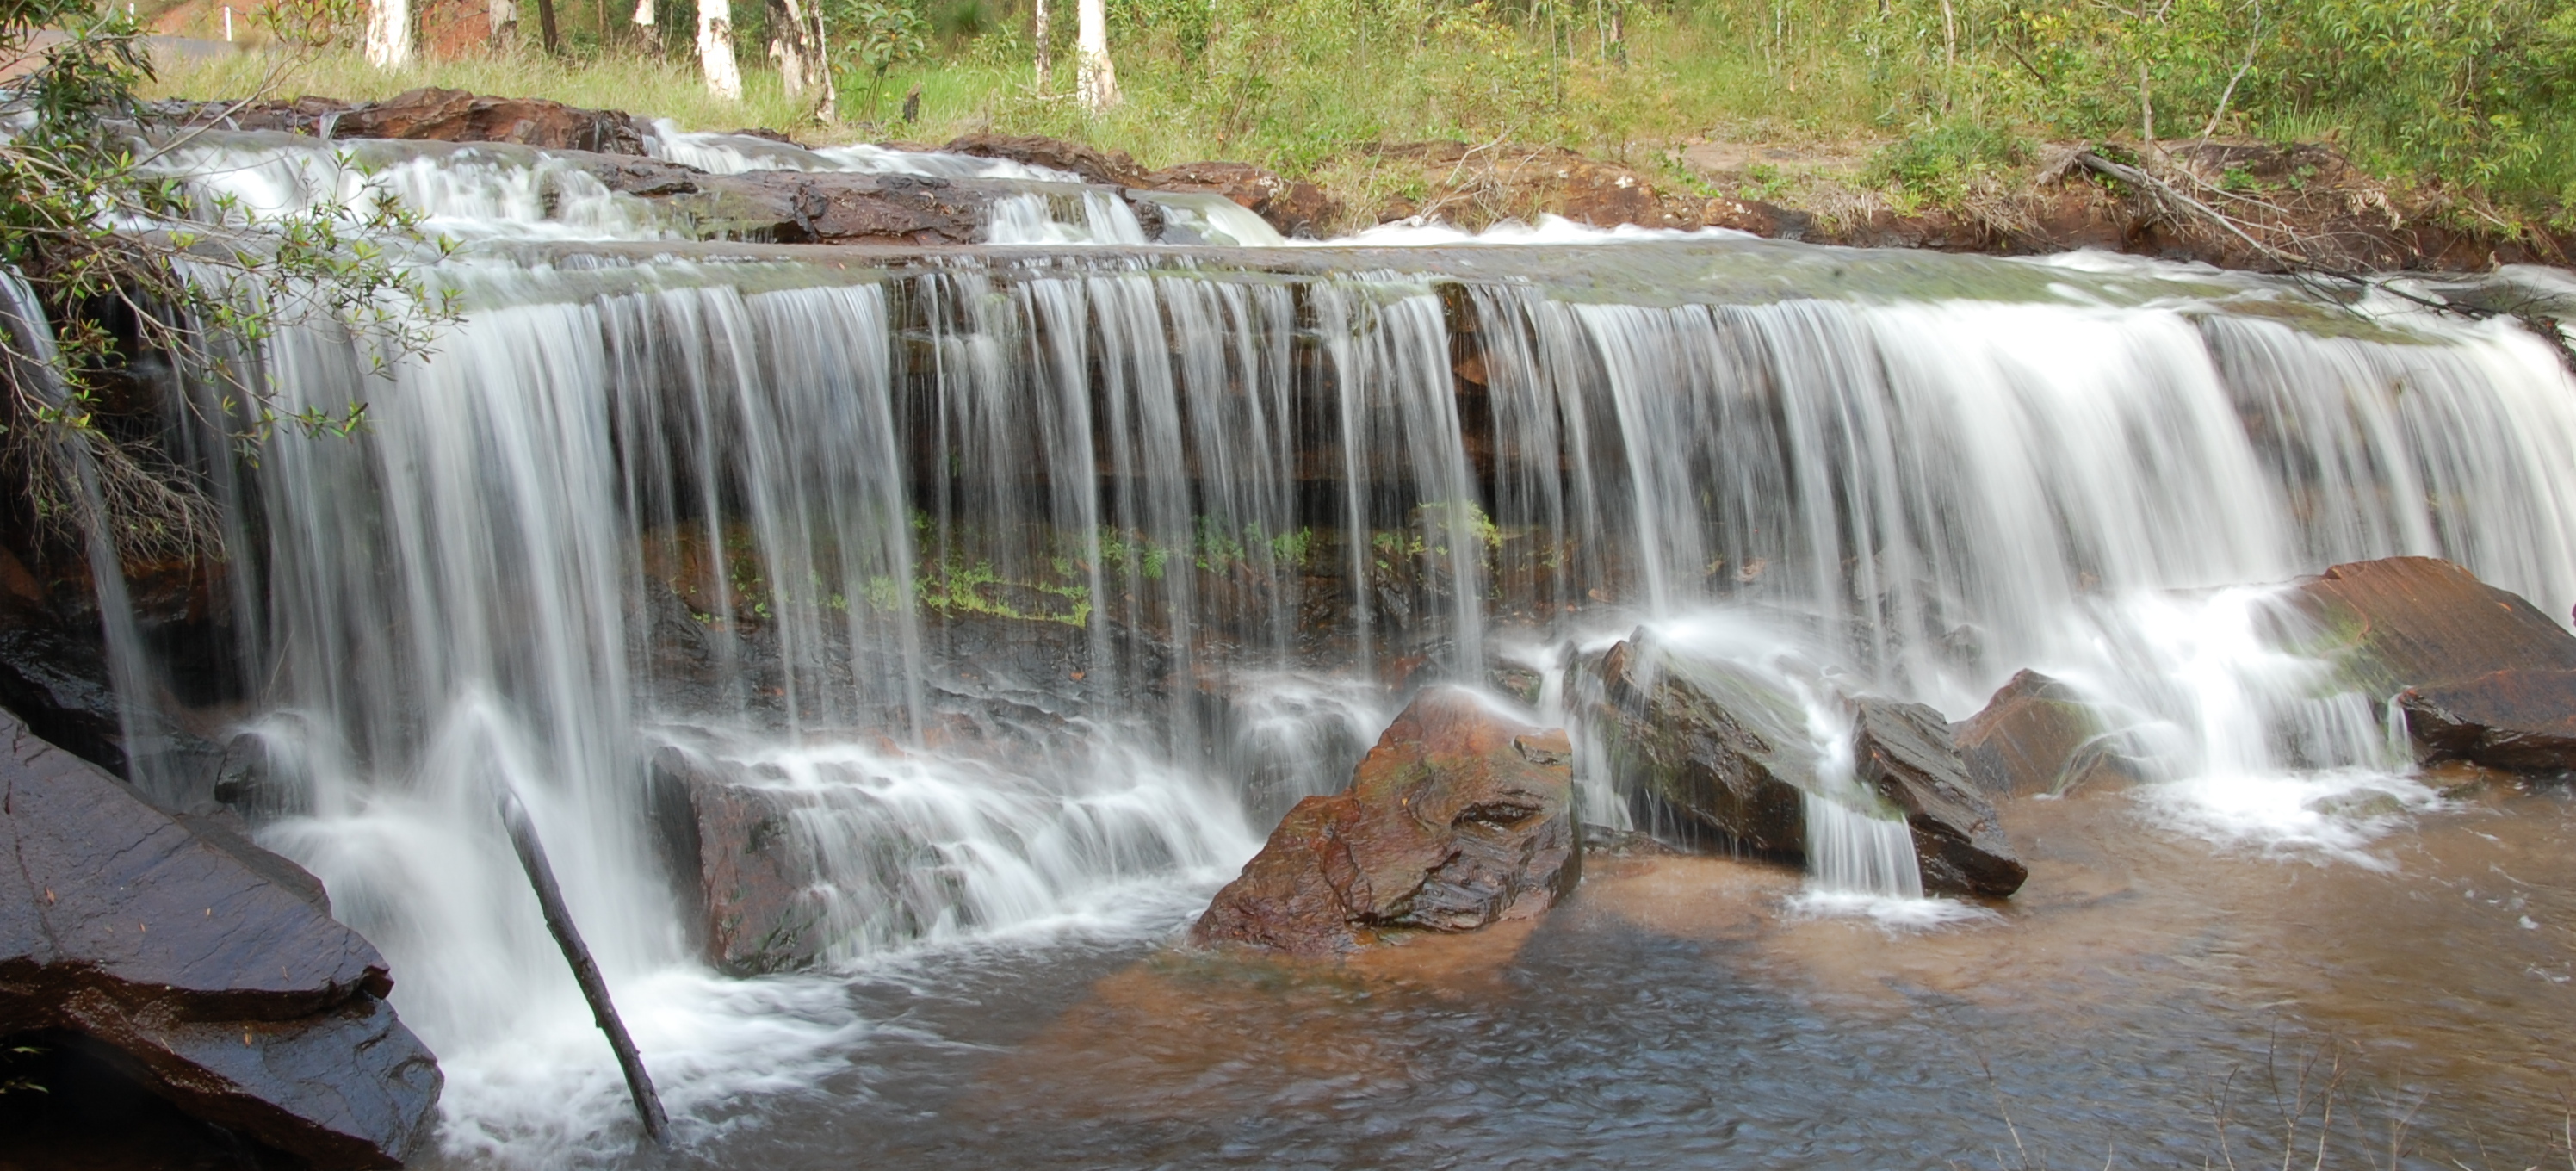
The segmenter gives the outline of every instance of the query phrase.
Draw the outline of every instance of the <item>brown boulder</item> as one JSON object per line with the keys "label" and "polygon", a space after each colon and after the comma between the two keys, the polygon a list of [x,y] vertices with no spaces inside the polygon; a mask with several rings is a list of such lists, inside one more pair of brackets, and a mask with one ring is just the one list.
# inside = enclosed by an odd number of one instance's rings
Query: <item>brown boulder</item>
{"label": "brown boulder", "polygon": [[2576,671],[2576,638],[2519,596],[2486,584],[2458,565],[2426,557],[2396,557],[2339,565],[2296,584],[2290,602],[2319,629],[2293,632],[2289,640],[2296,648],[2334,660],[2348,683],[2377,700],[2392,697],[2402,690],[2474,679],[2498,671]]}
{"label": "brown boulder", "polygon": [[1855,779],[1904,812],[1911,833],[1925,892],[2003,898],[2015,893],[2028,875],[2005,838],[1993,807],[1970,781],[1945,719],[1927,705],[1866,698],[1855,702],[1854,751]]}
{"label": "brown boulder", "polygon": [[1199,162],[1167,168],[1143,176],[1137,186],[1151,190],[1218,194],[1256,213],[1284,236],[1317,236],[1329,230],[1341,208],[1314,183],[1289,180],[1265,168],[1238,162]]}
{"label": "brown boulder", "polygon": [[1357,769],[1351,787],[1336,795],[1308,797],[1293,809],[1238,878],[1220,892],[1190,934],[1196,945],[1229,943],[1312,957],[1345,953],[1411,930],[1457,932],[1539,915],[1572,890],[1581,870],[1571,803],[1570,747],[1562,731],[1542,731],[1499,715],[1473,692],[1440,687],[1423,693],[1394,721]]}
{"label": "brown boulder", "polygon": [[698,921],[694,931],[709,963],[730,974],[754,975],[809,967],[821,959],[826,941],[825,907],[814,885],[819,872],[791,832],[791,810],[764,794],[750,776],[734,776],[720,763],[676,747],[664,747],[651,762],[655,818],[666,859]]}
{"label": "brown boulder", "polygon": [[289,863],[210,823],[193,829],[147,803],[122,782],[34,736],[12,716],[0,714],[0,1035],[66,1028],[115,1046],[145,1085],[201,1119],[232,1128],[320,1167],[394,1167],[425,1133],[442,1082],[433,1058],[381,999],[392,987],[383,959],[365,939],[329,918],[318,883]]}
{"label": "brown boulder", "polygon": [[2116,752],[2096,711],[2063,683],[2034,671],[2022,670],[1996,692],[1983,710],[1957,726],[1953,734],[1969,778],[1982,791],[2006,795],[2061,794],[2091,782],[2140,780],[2137,764]]}
{"label": "brown boulder", "polygon": [[2499,770],[2560,774],[2576,769],[2576,671],[2515,669],[2499,671],[2465,681],[2410,689],[2400,694],[2399,702],[2420,758],[2429,761],[2465,760]]}
{"label": "brown boulder", "polygon": [[328,126],[328,138],[422,139],[453,142],[504,142],[556,150],[576,150],[625,155],[644,155],[642,123],[623,112],[583,109],[544,99],[485,97],[458,90],[424,87],[341,112]]}
{"label": "brown boulder", "polygon": [[981,132],[958,137],[939,149],[946,152],[1001,159],[1072,173],[1088,183],[1125,188],[1149,186],[1144,172],[1125,151],[1102,151],[1090,146],[1042,136],[1016,136]]}
{"label": "brown boulder", "polygon": [[1797,856],[1805,850],[1804,792],[1815,784],[1817,761],[1797,702],[1759,679],[1720,663],[1689,660],[1663,654],[1642,631],[1605,653],[1594,668],[1602,690],[1593,717],[1614,770],[1672,812],[1680,822],[1672,828],[1684,839],[1711,836],[1727,849]]}

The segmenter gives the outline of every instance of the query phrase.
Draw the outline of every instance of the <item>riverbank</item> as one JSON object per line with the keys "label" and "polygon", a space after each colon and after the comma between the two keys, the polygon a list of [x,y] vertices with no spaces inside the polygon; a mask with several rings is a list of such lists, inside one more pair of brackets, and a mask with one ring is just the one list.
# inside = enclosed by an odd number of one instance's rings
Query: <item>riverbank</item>
{"label": "riverbank", "polygon": [[[2478,200],[2375,178],[2331,146],[2214,139],[2151,144],[2074,141],[2046,144],[2021,168],[1937,179],[1933,194],[1888,178],[1887,143],[1789,145],[1690,138],[1657,150],[1653,164],[1623,162],[1531,142],[1446,140],[1368,144],[1340,151],[1299,172],[1232,160],[1148,160],[1086,142],[975,129],[943,141],[901,123],[870,141],[836,127],[703,127],[710,109],[692,102],[672,122],[813,147],[868,141],[894,149],[960,151],[1055,168],[1110,187],[1220,193],[1267,218],[1286,237],[1339,238],[1395,227],[1445,226],[1468,232],[1560,218],[1579,225],[1689,231],[1716,228],[1799,242],[2013,256],[2091,249],[2268,273],[2478,272],[2509,264],[2568,264],[2576,237],[2508,219]],[[532,112],[546,125],[613,121],[646,135],[662,110],[590,110],[541,97],[469,96],[457,91],[413,90],[383,98],[315,97],[254,102],[231,120],[240,126],[315,132],[335,112],[470,101]],[[501,123],[403,117],[338,128],[338,136],[520,143],[632,153]],[[166,91],[189,92],[184,75]],[[775,107],[755,100],[744,114]]]}

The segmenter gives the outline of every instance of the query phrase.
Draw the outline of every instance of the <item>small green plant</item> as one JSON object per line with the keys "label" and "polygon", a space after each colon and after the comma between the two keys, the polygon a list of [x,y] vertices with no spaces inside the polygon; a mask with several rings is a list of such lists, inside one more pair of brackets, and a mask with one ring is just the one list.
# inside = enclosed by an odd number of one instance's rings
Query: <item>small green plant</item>
{"label": "small green plant", "polygon": [[1767,201],[1777,199],[1789,190],[1791,182],[1776,165],[1765,163],[1753,163],[1747,169],[1747,183],[1739,189],[1739,198],[1756,201]]}
{"label": "small green plant", "polygon": [[885,77],[892,67],[923,57],[928,51],[928,24],[909,4],[879,0],[854,0],[841,6],[837,13],[836,42],[851,65],[868,76],[866,118],[874,122]]}
{"label": "small green plant", "polygon": [[255,27],[267,31],[285,45],[308,51],[347,46],[355,43],[367,17],[367,0],[272,0],[267,6],[250,9],[249,21]]}
{"label": "small green plant", "polygon": [[1978,179],[1999,176],[2023,162],[2028,151],[2019,138],[1990,124],[1963,119],[1948,119],[1920,129],[1879,152],[1871,168],[1877,178],[1905,194],[1943,204],[1958,203]]}

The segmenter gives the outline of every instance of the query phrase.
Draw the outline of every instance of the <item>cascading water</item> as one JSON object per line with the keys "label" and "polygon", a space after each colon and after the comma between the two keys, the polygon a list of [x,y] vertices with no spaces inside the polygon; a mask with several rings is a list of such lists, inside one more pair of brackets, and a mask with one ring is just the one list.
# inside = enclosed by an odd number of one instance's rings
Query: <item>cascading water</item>
{"label": "cascading water", "polygon": [[[2265,281],[2147,265],[1874,255],[1758,242],[1607,235],[1538,247],[1239,251],[1007,249],[864,267],[822,251],[655,243],[655,259],[610,246],[470,256],[445,277],[468,302],[431,357],[371,380],[365,355],[322,329],[280,337],[263,370],[283,409],[371,407],[359,439],[282,436],[235,477],[261,596],[240,598],[280,810],[262,838],[310,866],[403,975],[396,1004],[449,1063],[452,1148],[608,1147],[616,1093],[482,795],[498,780],[522,793],[687,1136],[722,1125],[734,1098],[822,1067],[860,1024],[821,984],[719,981],[697,966],[650,839],[652,761],[665,748],[721,764],[786,812],[779,833],[817,879],[829,960],[843,963],[1093,916],[1105,891],[1204,883],[1231,872],[1296,797],[1339,787],[1411,683],[1440,677],[1515,687],[1556,721],[1582,711],[1573,664],[1643,622],[1677,653],[1764,672],[1807,700],[1821,770],[1806,816],[1820,889],[1919,896],[1906,830],[1849,787],[1841,698],[1874,690],[1965,714],[2014,669],[2037,666],[2104,700],[2180,823],[2343,848],[2361,831],[2310,809],[2320,792],[2394,781],[2375,696],[2345,695],[2257,635],[2265,582],[2372,555],[2444,555],[2558,613],[2574,602],[2576,388],[2546,345],[2510,327],[2315,304]],[[652,238],[618,203],[453,196],[483,156],[421,156],[377,185],[420,209],[492,223],[473,234]],[[361,197],[286,148],[173,164],[264,207]],[[657,150],[694,166],[817,168],[926,165],[665,135]],[[1142,243],[1126,205],[1093,189],[1092,240]],[[1589,815],[1619,823],[1633,806],[1585,756]],[[1063,242],[1058,215],[1027,208],[996,240]],[[504,151],[479,192],[555,173]]]}

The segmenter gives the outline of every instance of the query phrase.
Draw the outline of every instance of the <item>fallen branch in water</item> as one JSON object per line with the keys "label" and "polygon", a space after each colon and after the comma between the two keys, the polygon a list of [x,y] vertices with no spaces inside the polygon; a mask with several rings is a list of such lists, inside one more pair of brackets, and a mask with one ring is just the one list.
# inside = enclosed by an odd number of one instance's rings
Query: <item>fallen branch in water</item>
{"label": "fallen branch in water", "polygon": [[592,956],[576,930],[542,846],[524,808],[514,793],[504,789],[499,796],[499,815],[536,894],[548,928],[564,954],[599,1027],[606,1036],[624,1076],[645,1133],[658,1146],[667,1146],[667,1116],[638,1052],[615,1009]]}

